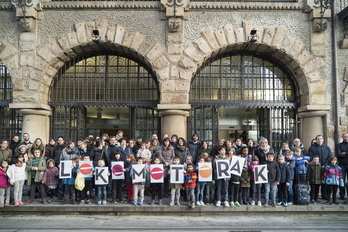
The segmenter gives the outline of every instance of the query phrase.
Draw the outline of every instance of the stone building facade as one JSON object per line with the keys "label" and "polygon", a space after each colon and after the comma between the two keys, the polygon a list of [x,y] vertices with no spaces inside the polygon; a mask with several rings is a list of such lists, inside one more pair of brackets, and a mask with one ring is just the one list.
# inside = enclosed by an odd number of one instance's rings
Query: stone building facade
{"label": "stone building facade", "polygon": [[[322,16],[321,9],[313,0],[303,1],[200,1],[178,0],[144,1],[88,1],[2,0],[0,4],[0,59],[11,78],[12,95],[9,103],[1,106],[17,111],[22,117],[21,132],[29,132],[32,138],[41,137],[46,143],[51,136],[56,136],[54,130],[58,129],[56,107],[67,109],[74,107],[97,107],[101,112],[105,106],[135,108],[144,106],[155,110],[150,120],[159,120],[147,127],[160,127],[146,132],[175,134],[188,138],[193,133],[205,130],[203,123],[210,123],[211,130],[204,131],[217,136],[199,134],[205,139],[215,142],[219,137],[219,123],[226,112],[221,108],[238,109],[255,110],[255,136],[264,136],[278,141],[299,136],[307,148],[316,134],[322,134],[333,149],[336,125],[340,134],[347,131],[348,122],[347,111],[348,102],[347,71],[348,52],[345,48],[345,35],[343,21],[337,18],[335,27],[338,43],[343,44],[337,48],[337,74],[338,86],[336,103],[333,57],[332,21],[329,8]],[[67,77],[68,69],[91,56],[118,56],[131,60],[143,67],[153,79],[159,95],[151,105],[146,103],[147,96],[124,99],[113,98],[98,101],[98,96],[88,100],[78,97],[74,98],[66,97],[73,87],[58,83],[64,77],[70,83],[73,76]],[[288,99],[240,98],[222,98],[222,89],[231,84],[223,84],[217,87],[209,86],[214,78],[222,78],[224,74],[212,72],[213,62],[222,63],[226,57],[249,60],[228,71],[226,80],[237,72],[252,80],[249,84],[233,84],[231,97],[241,85],[251,91],[267,73],[274,79],[269,84],[272,96],[276,90],[289,90]],[[287,75],[280,83],[289,78],[291,90],[281,84],[276,88],[275,72],[260,63],[270,64],[274,70],[279,68]],[[83,119],[78,125],[65,125],[67,130],[74,128],[74,137],[86,135],[86,123]],[[278,109],[292,109],[291,123],[284,122],[286,111],[280,111],[279,126],[275,128],[276,123],[273,111]],[[211,94],[209,88],[214,89],[220,94],[206,102],[202,96]],[[291,131],[291,137],[281,137],[283,127],[286,123]],[[137,135],[138,125],[130,125],[129,135]],[[56,96],[52,94],[58,85],[67,90]],[[199,87],[196,81],[198,75],[208,80]],[[210,108],[213,116],[202,117],[205,108]],[[243,65],[253,64],[256,68],[246,72]],[[130,120],[142,122],[141,116],[128,116]],[[78,118],[89,112],[78,111],[74,117]],[[319,30],[320,23],[326,23],[327,30]],[[203,91],[202,95],[192,96],[194,87],[196,92]],[[254,127],[240,127],[239,132],[246,130]],[[193,107],[200,110],[193,115]],[[262,117],[266,124],[262,131]],[[54,96],[61,100],[54,103]],[[243,89],[238,95],[246,94]],[[337,12],[342,9],[337,5]],[[281,131],[274,135],[276,129]]]}

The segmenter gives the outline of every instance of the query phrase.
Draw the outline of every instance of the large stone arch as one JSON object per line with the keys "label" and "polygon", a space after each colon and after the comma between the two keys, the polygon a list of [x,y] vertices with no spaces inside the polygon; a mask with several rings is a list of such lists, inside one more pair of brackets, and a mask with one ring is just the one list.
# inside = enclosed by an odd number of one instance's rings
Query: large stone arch
{"label": "large stone arch", "polygon": [[[161,79],[166,79],[166,71],[162,71],[164,66],[168,66],[167,60],[163,54],[166,50],[164,46],[159,42],[153,41],[147,36],[137,31],[132,32],[122,25],[110,25],[106,19],[102,19],[97,21],[85,22],[79,22],[74,25],[74,31],[66,34],[62,34],[54,39],[48,44],[40,48],[37,53],[35,60],[35,69],[39,70],[42,74],[42,79],[38,90],[45,95],[42,103],[47,104],[48,100],[48,94],[50,85],[55,75],[64,64],[75,57],[83,55],[87,53],[104,51],[103,50],[119,52],[125,54],[129,57],[141,62],[149,68],[155,76],[159,84]],[[101,38],[97,44],[93,39],[93,30],[98,29]]]}
{"label": "large stone arch", "polygon": [[[265,54],[270,56],[282,63],[293,75],[298,83],[301,106],[312,105],[329,105],[330,97],[326,92],[327,85],[327,81],[321,79],[320,69],[324,66],[324,62],[323,58],[315,57],[306,48],[305,44],[300,38],[296,38],[287,32],[285,28],[281,27],[275,28],[257,28],[257,37],[258,39],[256,43],[249,43],[245,51],[247,51]],[[194,75],[199,69],[203,63],[217,55],[245,49],[248,42],[248,36],[253,27],[252,22],[245,22],[242,28],[235,28],[230,24],[225,25],[224,28],[214,31],[210,26],[202,31],[202,36],[185,48],[184,53],[179,63],[181,77],[192,82]]]}

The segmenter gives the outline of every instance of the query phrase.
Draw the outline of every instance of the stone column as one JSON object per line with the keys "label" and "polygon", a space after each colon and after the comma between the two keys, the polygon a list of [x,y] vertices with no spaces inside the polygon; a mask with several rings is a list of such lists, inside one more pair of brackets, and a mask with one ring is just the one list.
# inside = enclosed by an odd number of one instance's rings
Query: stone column
{"label": "stone column", "polygon": [[307,149],[310,147],[312,139],[313,139],[318,135],[323,135],[325,139],[324,122],[324,116],[329,113],[330,107],[331,106],[323,105],[325,106],[319,105],[307,105],[309,106],[300,107],[298,116],[301,118],[300,137],[301,140],[303,144]]}
{"label": "stone column", "polygon": [[49,106],[42,104],[34,104],[12,103],[9,108],[15,108],[19,109],[19,113],[24,116],[23,117],[22,133],[29,133],[31,142],[37,138],[41,138],[46,145],[49,141],[49,130],[50,120],[49,116],[51,115],[51,110]]}
{"label": "stone column", "polygon": [[160,118],[161,116],[161,130],[162,134],[167,133],[170,137],[173,133],[174,134],[178,135],[178,137],[182,137],[186,139],[187,135],[187,117],[189,116],[189,112],[191,108],[191,104],[159,104],[158,106],[159,114]]}

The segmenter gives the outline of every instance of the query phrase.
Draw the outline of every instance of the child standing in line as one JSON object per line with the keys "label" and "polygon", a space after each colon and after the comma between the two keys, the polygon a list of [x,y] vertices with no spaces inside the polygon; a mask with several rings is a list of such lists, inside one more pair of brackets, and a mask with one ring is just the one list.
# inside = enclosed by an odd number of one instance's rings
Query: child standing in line
{"label": "child standing in line", "polygon": [[191,164],[187,164],[187,171],[184,177],[184,186],[186,190],[187,199],[188,203],[188,206],[192,208],[195,208],[195,197],[194,190],[196,186],[197,173],[195,172],[194,171],[194,167],[192,163]]}
{"label": "child standing in line", "polygon": [[215,181],[214,174],[213,161],[215,159],[211,156],[210,155],[207,159],[207,163],[211,163],[212,165],[212,181],[210,182],[206,182],[205,187],[206,199],[206,203],[209,204],[214,204],[215,190]]}
{"label": "child standing in line", "polygon": [[280,182],[280,172],[278,164],[274,161],[275,155],[273,152],[269,152],[267,155],[267,161],[268,179],[268,183],[265,183],[265,205],[267,208],[269,200],[269,195],[271,195],[272,205],[274,207],[276,207],[276,198],[277,186],[277,182]]}
{"label": "child standing in line", "polygon": [[[198,180],[197,179],[196,189],[197,191],[196,196],[196,205],[200,206],[204,206],[203,198],[204,190],[204,189],[206,182],[202,182]],[[195,171],[198,172],[199,172],[199,167],[198,163],[205,163],[205,160],[203,156],[201,156],[198,161],[198,162],[195,167]]]}
{"label": "child standing in line", "polygon": [[22,201],[23,189],[24,183],[27,178],[25,169],[26,167],[26,163],[24,163],[24,159],[22,155],[18,155],[14,160],[14,163],[10,166],[9,167],[7,173],[11,185],[14,185],[14,196],[15,206],[23,205],[24,204]]}
{"label": "child standing in line", "polygon": [[[170,184],[171,192],[171,200],[169,206],[173,206],[174,204],[174,199],[176,199],[176,204],[179,205],[180,205],[180,191],[183,186],[181,185],[183,184]],[[173,160],[173,165],[180,165],[180,157],[175,156]],[[170,169],[169,169],[168,173],[169,175],[171,174]],[[185,174],[185,171],[184,172]]]}
{"label": "child standing in line", "polygon": [[[230,204],[231,207],[238,206],[238,207],[241,206],[239,202],[239,196],[240,188],[241,176],[231,174],[230,183],[229,182],[230,192]],[[230,162],[232,162],[232,160],[233,156],[237,156],[235,151],[234,148],[230,148],[229,152],[232,155],[230,159],[231,159]],[[226,205],[224,205],[227,207],[230,205]]]}
{"label": "child standing in line", "polygon": [[[97,205],[102,205],[100,204],[106,205],[107,195],[107,185],[109,184],[96,184],[95,186],[97,187],[98,195],[98,200]],[[105,167],[105,162],[102,158],[101,160],[98,160],[98,167]],[[108,174],[106,175],[110,176],[110,173],[108,169]],[[96,175],[95,170],[94,171],[93,175]],[[102,198],[102,194],[103,196],[103,200],[101,200]]]}
{"label": "child standing in line", "polygon": [[49,198],[48,202],[50,203],[53,201],[53,197],[55,196],[58,197],[58,190],[59,176],[59,172],[57,167],[55,167],[55,163],[53,159],[49,159],[47,162],[47,168],[45,172],[44,176],[42,180],[42,183],[46,185],[50,190]]}
{"label": "child standing in line", "polygon": [[230,178],[219,179],[217,178],[216,167],[216,161],[221,160],[228,160],[228,157],[226,157],[226,151],[224,147],[219,147],[218,150],[218,157],[214,159],[214,163],[215,177],[216,178],[215,181],[217,186],[216,189],[216,206],[218,207],[222,206],[221,205],[222,194],[224,197],[224,203],[225,207],[229,207],[228,198],[228,192],[229,180]]}
{"label": "child standing in line", "polygon": [[306,178],[307,169],[306,168],[306,164],[310,159],[310,157],[308,156],[303,156],[301,153],[301,149],[298,147],[297,147],[293,149],[294,151],[295,167],[296,173],[296,177],[299,177],[300,179],[300,181],[305,182]]}
{"label": "child standing in line", "polygon": [[285,159],[284,155],[280,154],[278,156],[278,162],[280,174],[280,181],[276,183],[279,187],[278,192],[279,201],[277,204],[278,206],[282,205],[285,207],[289,206],[288,205],[287,201],[288,197],[288,187],[290,183],[290,171],[289,167],[285,161]]}
{"label": "child standing in line", "polygon": [[[117,204],[117,198],[120,203],[123,203],[122,196],[122,184],[123,180],[121,179],[113,179],[112,182],[112,192],[113,198],[112,202],[115,204]],[[123,160],[121,158],[121,153],[118,151],[116,151],[114,155],[114,159],[111,160],[110,164],[110,168],[112,168],[111,163],[112,162],[123,162]],[[122,170],[125,171],[125,169]]]}
{"label": "child standing in line", "polygon": [[[241,198],[240,202],[244,204],[244,205],[248,205],[248,194],[250,191],[250,182],[251,180],[249,167],[248,163],[248,159],[246,155],[245,159],[246,158],[245,164],[244,164],[242,173],[240,181],[242,183],[240,184],[241,190]],[[246,150],[242,148],[242,152]]]}
{"label": "child standing in line", "polygon": [[42,183],[42,181],[45,171],[47,167],[44,155],[41,155],[41,150],[38,148],[33,149],[34,157],[30,158],[27,163],[26,168],[27,175],[28,179],[27,182],[30,187],[30,198],[27,203],[28,204],[33,203],[34,201],[35,191],[36,187],[38,187],[40,191],[42,202],[43,204],[47,204],[47,202],[45,198],[45,192],[44,187]]}
{"label": "child standing in line", "polygon": [[134,199],[134,190],[132,182],[131,174],[132,165],[135,164],[135,159],[133,154],[130,153],[126,155],[126,160],[124,168],[125,170],[125,180],[127,192],[127,199],[128,203],[133,203]]}
{"label": "child standing in line", "polygon": [[[191,163],[192,163],[192,156],[186,156],[184,164],[184,169],[187,170],[187,165]],[[181,161],[180,157],[179,158]]]}
{"label": "child standing in line", "polygon": [[[261,184],[257,184],[255,183],[254,168],[255,166],[259,165],[259,159],[257,156],[253,156],[252,159],[252,163],[249,168],[250,170],[251,179],[252,193],[252,200],[251,205],[254,206],[257,200],[257,205],[260,206],[262,206],[261,201]],[[257,199],[256,198],[256,193],[257,195]]]}
{"label": "child standing in line", "polygon": [[[162,205],[162,201],[163,193],[162,188],[163,190],[163,183],[151,183],[152,195],[152,199],[151,204],[152,206],[155,205],[155,201],[156,193],[158,193],[159,205]],[[160,158],[156,157],[153,162],[153,164],[161,164],[161,162]]]}
{"label": "child standing in line", "polygon": [[75,181],[77,173],[77,159],[75,158],[72,159],[72,164],[71,177],[69,178],[63,179],[63,183],[65,186],[64,200],[63,200],[62,204],[68,204],[69,202],[72,204],[76,203],[75,202]]}
{"label": "child standing in line", "polygon": [[[85,204],[85,203],[89,205],[91,204],[90,197],[92,185],[92,178],[94,177],[85,177],[85,186],[81,192],[81,199],[79,205],[81,205]],[[90,161],[90,156],[88,155],[84,155],[83,160],[84,161]],[[94,170],[93,164],[92,163],[92,173]],[[80,172],[80,169],[79,171],[80,165],[77,170],[77,172]]]}
{"label": "child standing in line", "polygon": [[319,157],[316,155],[312,157],[312,162],[309,163],[307,173],[307,184],[310,185],[310,202],[314,204],[318,202],[319,188],[320,188],[323,174],[321,165],[319,161]]}
{"label": "child standing in line", "polygon": [[[152,155],[151,151],[147,148],[146,147],[146,142],[141,142],[140,147],[137,153],[137,157],[139,157],[143,158],[143,164],[145,164],[148,172],[150,171],[151,159]],[[147,175],[146,178],[145,190],[147,195],[150,196],[151,196],[150,187],[150,175]]]}
{"label": "child standing in line", "polygon": [[[344,181],[342,177],[342,174],[341,169],[338,165],[338,161],[336,157],[330,157],[328,163],[328,164],[325,168],[324,173],[324,177],[322,183],[327,185],[328,193],[328,197],[327,204],[332,205],[332,204],[339,205],[336,200],[337,190],[339,186],[344,188]],[[331,201],[331,194],[333,199]]]}
{"label": "child standing in line", "polygon": [[[146,181],[142,181],[144,182],[133,182],[134,196],[134,206],[137,206],[138,202],[138,195],[140,195],[140,200],[139,205],[142,206],[143,206],[144,197],[145,187]],[[140,157],[137,158],[137,163],[138,165],[142,165],[143,163],[143,159]],[[144,172],[146,177],[148,173],[146,168],[145,166]],[[134,174],[133,169],[132,167],[130,174],[131,172],[131,176],[135,175]]]}
{"label": "child standing in line", "polygon": [[296,162],[294,158],[293,157],[293,153],[291,150],[286,152],[286,161],[289,167],[290,171],[290,181],[288,189],[288,205],[293,205],[294,197],[293,187],[294,183],[295,168]]}
{"label": "child standing in line", "polygon": [[[8,177],[6,173],[8,168],[8,162],[7,160],[3,160],[1,164],[0,171],[0,208],[2,208],[5,206],[9,206],[10,198],[10,185]],[[5,203],[5,199],[6,197],[6,201]]]}

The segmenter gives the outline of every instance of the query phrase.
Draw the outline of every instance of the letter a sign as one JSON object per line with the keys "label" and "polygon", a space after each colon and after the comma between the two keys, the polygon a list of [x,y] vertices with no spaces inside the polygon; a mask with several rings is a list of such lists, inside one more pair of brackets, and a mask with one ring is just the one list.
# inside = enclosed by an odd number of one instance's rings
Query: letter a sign
{"label": "letter a sign", "polygon": [[258,165],[254,166],[254,172],[255,184],[259,184],[266,183],[268,182],[267,165]]}

